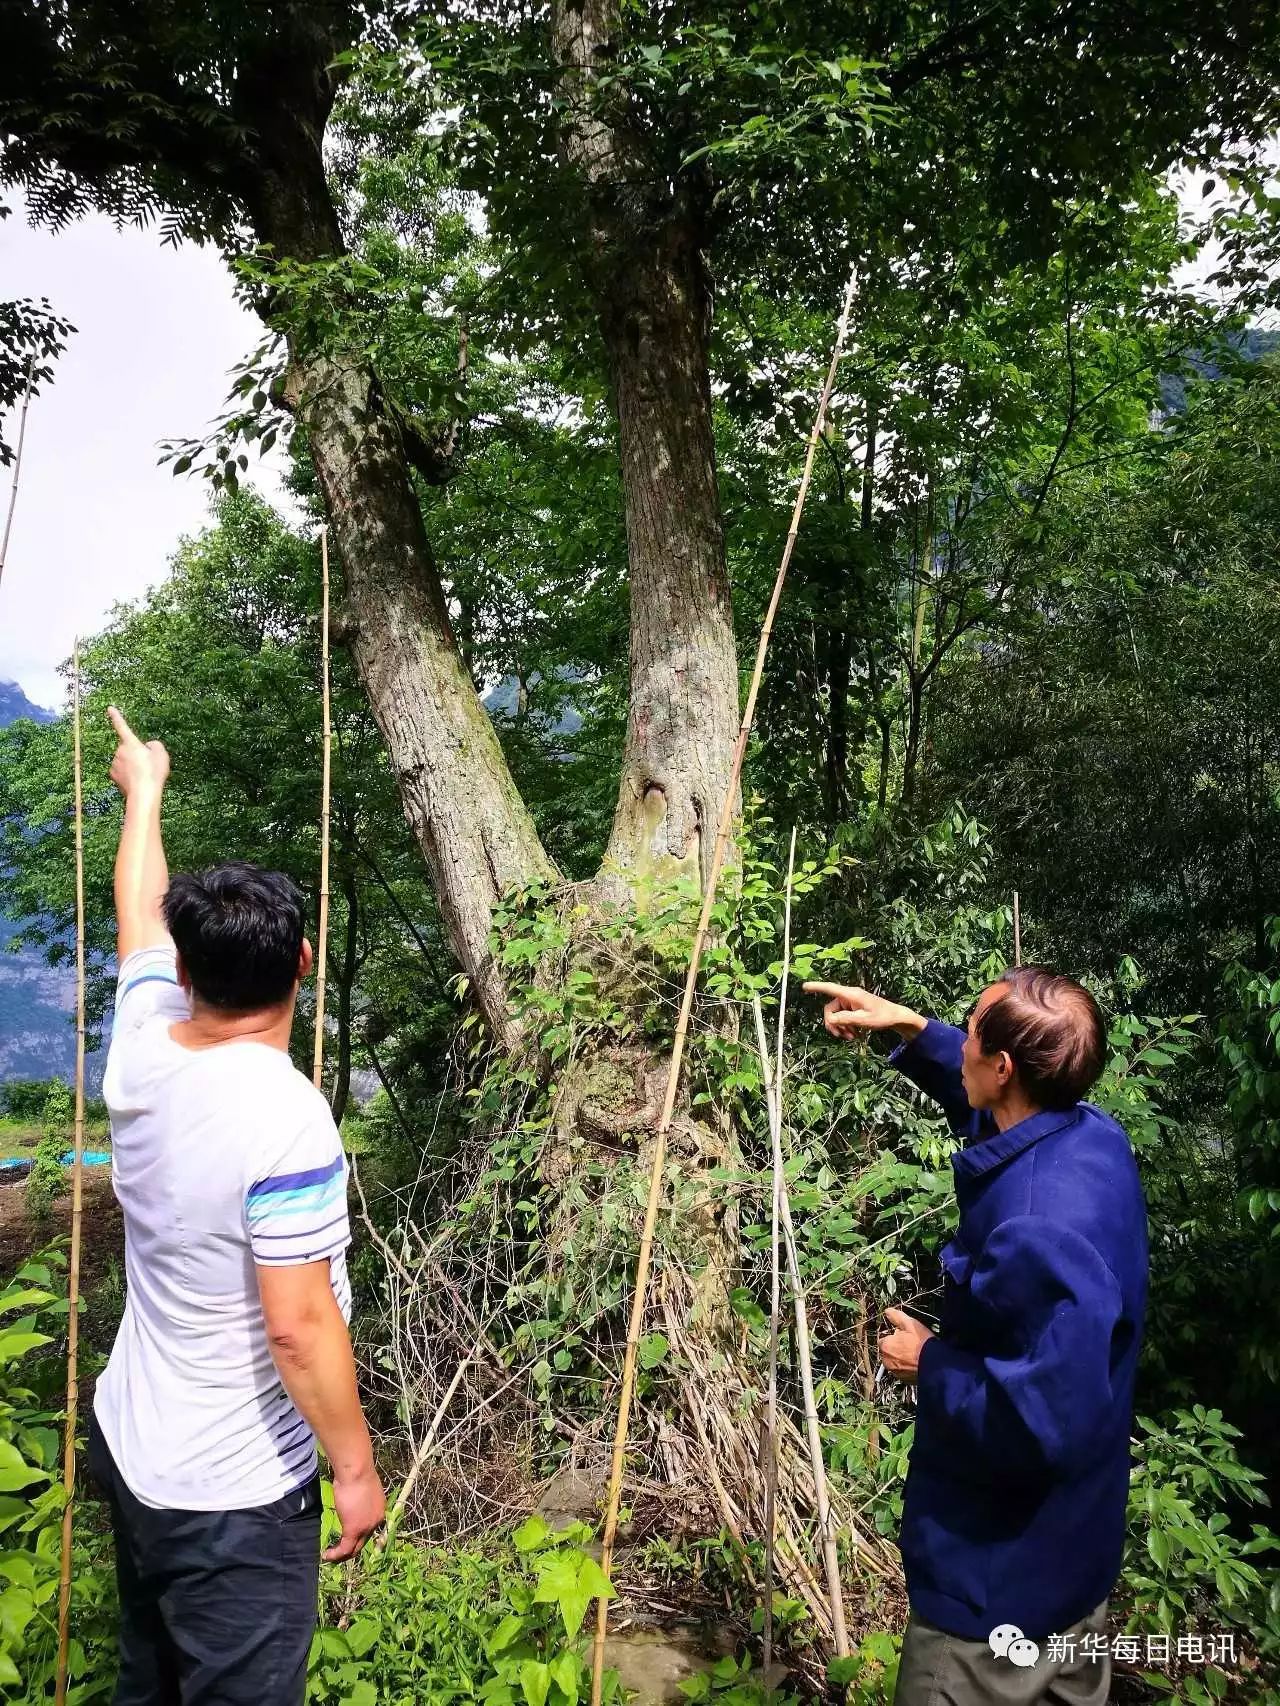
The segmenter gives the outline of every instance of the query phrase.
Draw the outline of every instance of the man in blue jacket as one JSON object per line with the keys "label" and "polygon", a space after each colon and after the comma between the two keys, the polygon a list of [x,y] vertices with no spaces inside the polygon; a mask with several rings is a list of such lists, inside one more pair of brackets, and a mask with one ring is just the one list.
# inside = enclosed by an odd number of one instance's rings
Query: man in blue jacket
{"label": "man in blue jacket", "polygon": [[956,1237],[941,1251],[944,1287],[938,1335],[902,1310],[891,1309],[879,1353],[888,1373],[917,1387],[917,1421],[904,1502],[901,1547],[912,1611],[903,1644],[895,1706],[1035,1706],[1104,1706],[1109,1697],[1106,1602],[1121,1565],[1130,1464],[1129,1441],[1147,1278],[1146,1214],[1136,1167],[1124,1130],[1083,1097],[1104,1065],[1105,1031],[1097,1004],[1079,983],[1030,965],[1008,971],[982,994],[963,1032],[859,988],[807,983],[806,989],[828,997],[824,1023],[833,1035],[892,1030],[904,1039],[890,1059],[938,1104],[965,1145],[951,1158],[960,1215]]}

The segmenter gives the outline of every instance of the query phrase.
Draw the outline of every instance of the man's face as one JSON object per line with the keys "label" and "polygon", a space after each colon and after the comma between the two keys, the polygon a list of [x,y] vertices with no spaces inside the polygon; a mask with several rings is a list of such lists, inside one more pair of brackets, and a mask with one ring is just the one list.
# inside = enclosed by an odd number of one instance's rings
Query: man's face
{"label": "man's face", "polygon": [[976,1022],[985,1009],[1008,993],[1008,985],[1000,981],[984,990],[970,1016],[962,1056],[962,1080],[968,1102],[976,1110],[986,1110],[995,1106],[1001,1099],[1013,1074],[1013,1065],[1007,1053],[985,1054],[976,1033]]}

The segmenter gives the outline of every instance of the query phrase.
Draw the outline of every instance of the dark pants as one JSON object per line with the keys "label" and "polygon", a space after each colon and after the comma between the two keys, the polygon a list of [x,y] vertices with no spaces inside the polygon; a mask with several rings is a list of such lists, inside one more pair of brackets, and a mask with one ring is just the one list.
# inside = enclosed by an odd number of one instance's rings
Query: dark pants
{"label": "dark pants", "polygon": [[321,1500],[318,1476],[296,1491],[266,1506],[220,1512],[151,1509],[137,1500],[122,1480],[95,1419],[89,1430],[88,1468],[111,1507],[120,1603],[119,1670],[114,1706],[303,1706],[307,1660],[317,1616]]}
{"label": "dark pants", "polygon": [[[1018,1664],[992,1649],[991,1643],[954,1636],[912,1613],[904,1637],[893,1706],[1106,1706],[1110,1696],[1111,1663],[1106,1641],[1108,1601],[1104,1601],[1088,1616],[1062,1634],[1035,1643],[1034,1663]],[[1031,1658],[1024,1642],[1019,1657]]]}

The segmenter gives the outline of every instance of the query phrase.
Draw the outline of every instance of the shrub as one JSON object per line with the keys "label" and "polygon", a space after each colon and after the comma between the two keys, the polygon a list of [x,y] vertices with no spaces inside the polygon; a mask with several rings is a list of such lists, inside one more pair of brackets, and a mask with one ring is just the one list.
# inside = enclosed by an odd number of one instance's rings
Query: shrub
{"label": "shrub", "polygon": [[[583,1620],[596,1594],[613,1592],[597,1563],[582,1550],[592,1531],[578,1523],[554,1532],[535,1514],[489,1552],[470,1550],[437,1551],[394,1542],[382,1553],[370,1547],[361,1563],[357,1602],[347,1618],[348,1575],[342,1570],[329,1571],[345,1627],[321,1627],[312,1646],[309,1699],[323,1706],[414,1706],[481,1698],[487,1706],[574,1706],[590,1689]],[[606,1672],[605,1700],[617,1696],[617,1672]],[[326,1545],[336,1527],[326,1486]]]}
{"label": "shrub", "polygon": [[71,1090],[61,1080],[53,1079],[48,1087],[42,1114],[43,1134],[37,1147],[25,1189],[25,1199],[28,1212],[34,1219],[41,1220],[47,1217],[54,1199],[65,1190],[65,1176],[62,1159],[67,1147],[74,1107]]}

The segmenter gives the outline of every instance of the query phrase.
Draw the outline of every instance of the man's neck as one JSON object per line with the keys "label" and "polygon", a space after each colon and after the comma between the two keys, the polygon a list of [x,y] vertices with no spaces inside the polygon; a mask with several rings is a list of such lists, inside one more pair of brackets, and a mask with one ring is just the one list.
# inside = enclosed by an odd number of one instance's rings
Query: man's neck
{"label": "man's neck", "polygon": [[999,1105],[991,1110],[997,1129],[1002,1132],[1043,1110],[1033,1103],[1019,1090],[1011,1088],[1008,1095]]}
{"label": "man's neck", "polygon": [[170,1035],[182,1046],[196,1051],[228,1043],[251,1041],[286,1052],[288,1051],[296,998],[290,997],[288,1001],[275,1007],[249,1013],[231,1013],[210,1007],[194,998],[191,1020],[179,1022],[170,1027]]}

